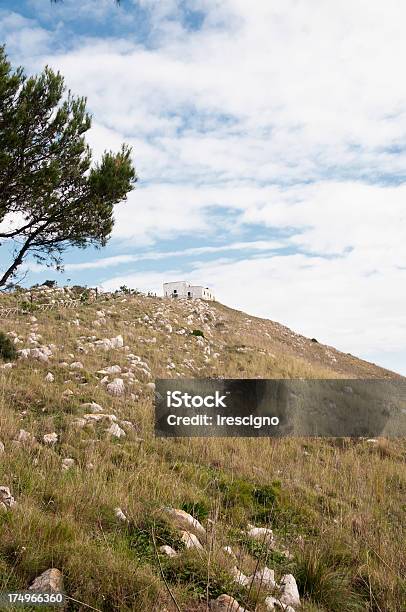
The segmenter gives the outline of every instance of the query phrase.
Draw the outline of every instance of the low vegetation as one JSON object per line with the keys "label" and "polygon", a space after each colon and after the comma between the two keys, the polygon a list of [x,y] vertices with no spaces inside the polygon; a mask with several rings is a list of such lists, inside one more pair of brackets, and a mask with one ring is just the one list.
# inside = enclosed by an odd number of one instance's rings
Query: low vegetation
{"label": "low vegetation", "polygon": [[[93,303],[92,299],[71,309],[40,310],[3,321],[4,345],[20,349],[49,347],[48,359],[29,355],[0,370],[0,439],[5,448],[0,455],[0,485],[9,487],[16,504],[0,512],[0,591],[25,590],[39,574],[52,567],[62,570],[69,610],[138,611],[203,612],[210,601],[227,592],[249,611],[265,612],[265,589],[236,584],[233,565],[249,576],[264,565],[274,570],[277,581],[287,572],[296,576],[304,612],[403,612],[406,599],[404,543],[405,539],[406,445],[405,440],[231,439],[161,439],[153,437],[153,382],[156,377],[374,377],[391,377],[396,375],[298,335],[275,323],[251,317],[218,304],[198,301],[170,301],[125,292]],[[189,550],[165,514],[165,507],[183,509],[204,524],[209,537],[204,550]],[[273,529],[276,544],[272,547],[248,535],[248,524]],[[112,394],[107,388],[116,377],[123,379],[123,394]],[[124,346],[103,346],[96,342],[122,335]],[[29,296],[11,294],[3,297],[8,306]],[[51,286],[40,299],[61,299]],[[165,544],[179,553],[171,558],[159,550]],[[106,430],[115,423],[126,434],[117,436]],[[222,549],[230,545],[237,558],[236,563]],[[116,418],[90,419],[99,412]]]}

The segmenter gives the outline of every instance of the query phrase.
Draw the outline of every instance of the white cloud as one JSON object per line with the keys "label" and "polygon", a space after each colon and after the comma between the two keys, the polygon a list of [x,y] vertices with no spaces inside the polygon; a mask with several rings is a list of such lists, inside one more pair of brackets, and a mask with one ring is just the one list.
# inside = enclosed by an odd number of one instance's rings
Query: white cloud
{"label": "white cloud", "polygon": [[[5,14],[9,47],[23,55],[22,32],[28,35],[27,65],[40,69],[46,62],[61,70],[73,92],[87,95],[89,107],[97,118],[89,139],[98,157],[105,148],[117,149],[124,139],[133,145],[140,183],[127,202],[117,207],[114,238],[130,248],[158,249],[161,240],[178,238],[180,250],[184,236],[212,241],[239,243],[253,226],[280,232],[292,254],[277,257],[263,256],[205,264],[195,261],[213,250],[186,252],[184,264],[174,271],[177,276],[195,266],[193,281],[212,283],[225,302],[284,322],[297,329],[358,354],[386,354],[388,346],[397,351],[397,364],[406,344],[405,320],[401,311],[406,299],[405,266],[406,81],[402,76],[402,59],[406,54],[405,20],[406,7],[396,0],[368,1],[296,0],[259,0],[252,5],[243,0],[141,0],[132,2],[147,10],[150,27],[146,41],[128,27],[134,21],[130,10],[112,10],[111,2],[88,0],[82,8],[102,23],[104,17],[123,25],[121,37],[78,37],[66,47],[60,40],[61,22],[73,20],[73,0],[68,0],[65,8],[58,6],[54,35],[33,22],[19,21],[15,13]],[[160,271],[112,279],[106,285],[131,284],[154,290],[162,281]],[[185,22],[185,8],[205,13],[202,28],[195,31]],[[143,260],[143,254],[131,251],[131,262]],[[220,209],[232,211],[232,215],[216,214]],[[258,242],[251,232],[249,241]]]}

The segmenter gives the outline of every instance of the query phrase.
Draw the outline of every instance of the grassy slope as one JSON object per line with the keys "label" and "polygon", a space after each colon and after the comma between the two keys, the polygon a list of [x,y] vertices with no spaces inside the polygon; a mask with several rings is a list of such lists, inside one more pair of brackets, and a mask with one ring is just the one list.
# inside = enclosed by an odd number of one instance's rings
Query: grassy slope
{"label": "grassy slope", "polygon": [[[251,610],[262,610],[263,594],[236,588],[229,577],[230,563],[219,550],[227,543],[240,553],[239,568],[250,574],[258,561],[276,569],[277,576],[289,569],[297,577],[304,599],[302,610],[347,610],[404,611],[406,562],[404,554],[406,477],[404,440],[369,443],[365,441],[195,439],[191,440],[160,440],[152,436],[152,391],[145,385],[156,377],[206,377],[216,375],[228,377],[391,377],[397,375],[306,339],[273,322],[254,318],[220,305],[200,302],[171,302],[156,298],[134,297],[83,306],[74,311],[58,310],[36,315],[39,322],[32,324],[28,316],[2,322],[2,330],[16,332],[23,341],[17,348],[27,347],[29,332],[42,334],[41,343],[57,345],[49,365],[32,360],[19,360],[14,370],[0,371],[0,437],[6,448],[0,459],[0,485],[9,486],[18,503],[12,511],[0,514],[0,590],[24,589],[37,574],[52,566],[62,569],[68,595],[101,610],[174,610],[160,571],[153,540],[178,547],[177,536],[161,519],[160,508],[165,505],[191,510],[206,526],[208,517],[214,520],[211,536],[211,555],[184,553],[174,560],[161,557],[162,571],[182,611],[206,610],[205,600],[225,592],[233,594]],[[115,398],[107,394],[96,371],[113,363],[128,368],[126,350],[91,350],[83,336],[111,337],[122,334],[130,352],[140,356],[149,366],[153,377],[133,368],[136,379],[132,386],[125,376],[127,396]],[[106,412],[136,424],[124,439],[109,439],[102,424],[78,429],[72,422],[86,411],[81,405],[92,400],[102,405]],[[241,531],[249,522],[273,527],[281,546],[295,555],[292,560],[249,541]],[[33,433],[40,442],[33,445],[16,445],[12,441],[21,428]],[[43,434],[56,431],[60,441],[52,449],[41,443]],[[203,329],[205,340],[175,333],[181,329]],[[131,520],[125,525],[115,517],[114,508],[120,506]],[[64,457],[75,458],[75,468],[63,472],[60,466]],[[81,361],[85,369],[74,372],[59,362]],[[105,311],[105,322],[95,327],[96,310]],[[43,381],[48,371],[56,376],[53,384]],[[83,605],[71,602],[71,609],[86,609]],[[66,388],[74,392],[68,398],[61,395]]]}

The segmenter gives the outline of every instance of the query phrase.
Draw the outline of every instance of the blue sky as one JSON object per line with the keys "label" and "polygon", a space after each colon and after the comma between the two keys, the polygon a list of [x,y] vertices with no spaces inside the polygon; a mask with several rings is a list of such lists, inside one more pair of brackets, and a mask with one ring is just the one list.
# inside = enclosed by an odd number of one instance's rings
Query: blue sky
{"label": "blue sky", "polygon": [[[15,66],[21,64],[32,74],[48,64],[62,72],[74,94],[86,95],[94,123],[88,138],[97,159],[105,149],[118,149],[123,141],[131,143],[140,182],[127,201],[117,207],[114,234],[105,250],[68,251],[63,276],[28,262],[26,283],[35,283],[48,278],[113,288],[123,284],[160,293],[163,281],[183,278],[211,286],[222,303],[283,323],[304,334],[406,374],[406,212],[406,81],[401,77],[406,48],[403,26],[406,10],[398,1],[316,0],[309,6],[308,0],[257,0],[253,5],[241,0],[124,0],[118,9],[112,0],[68,0],[53,6],[46,0],[3,0],[0,4],[0,35]],[[0,252],[3,262],[7,254],[7,244]]]}

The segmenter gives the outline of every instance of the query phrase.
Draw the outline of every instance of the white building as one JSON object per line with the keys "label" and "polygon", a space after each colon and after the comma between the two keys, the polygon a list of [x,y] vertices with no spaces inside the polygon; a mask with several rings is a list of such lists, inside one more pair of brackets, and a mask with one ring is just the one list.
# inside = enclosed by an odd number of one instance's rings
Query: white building
{"label": "white building", "polygon": [[216,300],[213,294],[207,287],[192,285],[185,281],[178,281],[174,282],[168,282],[163,284],[164,297],[180,298],[187,299],[193,299]]}

